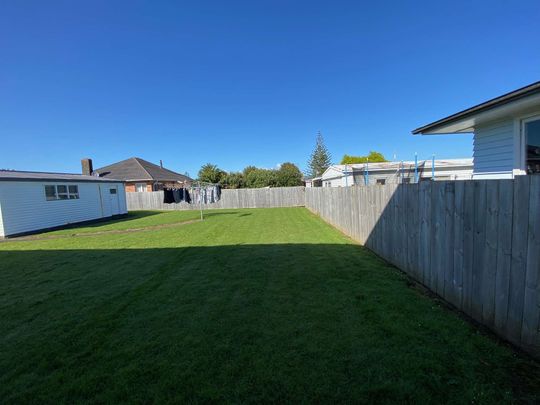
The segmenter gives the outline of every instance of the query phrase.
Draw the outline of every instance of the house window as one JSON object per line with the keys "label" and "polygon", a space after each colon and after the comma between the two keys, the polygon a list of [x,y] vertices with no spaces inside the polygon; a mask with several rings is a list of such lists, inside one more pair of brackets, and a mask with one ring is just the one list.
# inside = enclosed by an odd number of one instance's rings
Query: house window
{"label": "house window", "polygon": [[69,199],[79,199],[79,195],[78,186],[76,185],[72,185],[68,186],[69,195]]}
{"label": "house window", "polygon": [[385,185],[386,181],[386,179],[377,179],[376,182],[377,185]]}
{"label": "house window", "polygon": [[50,201],[52,200],[56,200],[57,198],[56,190],[56,186],[52,185],[47,185],[46,184],[45,189],[46,200]]}
{"label": "house window", "polygon": [[116,194],[117,192],[116,188],[110,188],[110,194]]}
{"label": "house window", "polygon": [[136,183],[135,186],[136,192],[145,192],[147,190],[146,183]]}
{"label": "house window", "polygon": [[535,120],[525,121],[524,124],[525,142],[525,146],[526,168],[527,174],[536,174],[540,173],[540,119],[533,119]]}
{"label": "house window", "polygon": [[68,188],[66,185],[57,185],[57,193],[58,199],[62,200],[69,199]]}
{"label": "house window", "polygon": [[60,200],[75,199],[79,199],[78,185],[45,185],[45,195],[47,201]]}

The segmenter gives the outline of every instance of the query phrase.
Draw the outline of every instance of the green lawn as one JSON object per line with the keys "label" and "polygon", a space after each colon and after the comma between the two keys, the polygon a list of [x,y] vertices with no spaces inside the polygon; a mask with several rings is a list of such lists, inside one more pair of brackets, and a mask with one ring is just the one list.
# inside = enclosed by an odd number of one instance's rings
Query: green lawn
{"label": "green lawn", "polygon": [[[205,221],[144,231],[69,237],[74,230],[56,232],[61,238],[0,243],[0,403],[151,402],[373,402],[496,403],[540,399],[539,364],[518,355],[503,344],[478,332],[474,327],[417,290],[403,275],[302,208],[209,211]],[[135,214],[121,221],[82,228],[82,232],[134,228],[196,219],[198,212],[146,213]]]}
{"label": "green lawn", "polygon": [[59,230],[43,233],[42,236],[52,236],[67,235],[113,231],[119,231],[164,225],[180,223],[192,220],[200,219],[200,211],[195,210],[193,211],[136,211],[131,213],[126,217],[120,219],[95,222],[91,224],[79,226],[74,226]]}

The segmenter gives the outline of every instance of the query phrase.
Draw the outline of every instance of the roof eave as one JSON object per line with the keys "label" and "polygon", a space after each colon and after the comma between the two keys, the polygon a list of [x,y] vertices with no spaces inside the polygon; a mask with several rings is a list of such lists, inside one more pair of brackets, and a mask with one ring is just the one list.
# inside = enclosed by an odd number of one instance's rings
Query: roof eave
{"label": "roof eave", "polygon": [[451,115],[424,126],[418,128],[412,131],[412,134],[417,135],[450,134],[474,132],[474,126],[469,125],[461,130],[457,131],[446,131],[444,128],[457,125],[461,122],[473,119],[480,114],[506,106],[510,104],[538,94],[540,94],[540,81],[511,92]]}

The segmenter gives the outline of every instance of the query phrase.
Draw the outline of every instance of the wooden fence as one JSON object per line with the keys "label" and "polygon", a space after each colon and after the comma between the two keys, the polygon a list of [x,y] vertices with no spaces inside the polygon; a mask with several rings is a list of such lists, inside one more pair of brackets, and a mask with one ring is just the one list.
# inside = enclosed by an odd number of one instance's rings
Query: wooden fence
{"label": "wooden fence", "polygon": [[462,311],[516,345],[535,355],[540,357],[540,176],[520,176],[513,180],[423,182],[419,184],[336,188],[306,188],[306,207],[342,231],[401,269]]}
{"label": "wooden fence", "polygon": [[[227,209],[289,207],[305,205],[305,198],[304,187],[289,187],[285,188],[273,188],[222,190],[221,198],[217,203],[203,205],[203,209]],[[163,204],[163,191],[155,192],[130,192],[126,193],[128,211],[139,210],[196,210],[201,209],[199,205],[194,203],[190,204],[185,203]]]}

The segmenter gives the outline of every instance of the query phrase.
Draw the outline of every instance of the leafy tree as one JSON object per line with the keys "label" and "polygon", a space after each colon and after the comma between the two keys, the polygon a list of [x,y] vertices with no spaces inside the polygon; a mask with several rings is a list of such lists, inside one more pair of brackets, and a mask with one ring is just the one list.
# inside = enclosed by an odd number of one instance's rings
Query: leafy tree
{"label": "leafy tree", "polygon": [[250,165],[244,168],[242,173],[245,179],[249,174],[249,173],[255,170],[258,170],[257,167],[253,166],[254,165]]}
{"label": "leafy tree", "polygon": [[254,169],[249,172],[245,180],[246,187],[251,188],[272,187],[277,185],[277,170],[259,169]]}
{"label": "leafy tree", "polygon": [[226,174],[223,170],[219,169],[217,165],[215,165],[208,163],[201,167],[198,173],[198,180],[211,183],[219,183],[220,181]]}
{"label": "leafy tree", "polygon": [[288,162],[282,164],[277,172],[277,186],[282,187],[286,187],[299,186],[303,184],[302,181],[303,176],[299,168],[295,164]]}
{"label": "leafy tree", "polygon": [[324,143],[323,136],[319,130],[316,140],[316,144],[315,148],[308,161],[308,170],[310,175],[314,177],[320,176],[331,164],[331,157],[329,152]]}
{"label": "leafy tree", "polygon": [[368,161],[371,162],[387,162],[387,161],[381,152],[372,151],[366,156],[353,156],[345,154],[341,160],[341,164],[347,164],[364,163]]}
{"label": "leafy tree", "polygon": [[220,183],[224,188],[233,189],[243,188],[245,185],[244,176],[242,172],[231,172],[227,174],[221,179]]}

